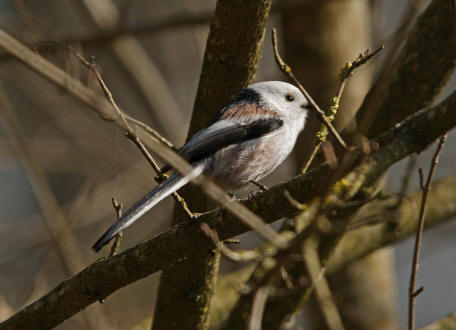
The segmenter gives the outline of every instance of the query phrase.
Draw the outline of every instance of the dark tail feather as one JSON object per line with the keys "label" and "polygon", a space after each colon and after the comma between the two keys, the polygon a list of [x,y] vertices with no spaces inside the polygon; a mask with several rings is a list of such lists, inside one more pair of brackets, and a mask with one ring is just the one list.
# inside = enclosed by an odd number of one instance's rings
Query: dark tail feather
{"label": "dark tail feather", "polygon": [[122,229],[123,225],[123,223],[119,220],[110,227],[96,242],[92,247],[92,249],[96,252],[98,252],[104,245],[108,244],[110,240],[116,236]]}
{"label": "dark tail feather", "polygon": [[189,176],[183,178],[177,174],[172,175],[171,177],[152,190],[140,200],[127,210],[127,212],[106,231],[91,248],[96,252],[97,252],[120,232],[141,217],[146,212],[165,198],[186,184],[192,179],[200,174],[201,174],[203,166],[199,164]]}

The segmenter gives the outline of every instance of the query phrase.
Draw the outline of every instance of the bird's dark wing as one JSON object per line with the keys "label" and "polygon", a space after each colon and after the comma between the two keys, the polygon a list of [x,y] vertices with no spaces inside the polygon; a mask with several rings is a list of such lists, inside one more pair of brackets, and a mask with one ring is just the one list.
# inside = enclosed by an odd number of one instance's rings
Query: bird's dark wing
{"label": "bird's dark wing", "polygon": [[246,124],[242,124],[226,120],[222,120],[208,127],[197,134],[186,144],[179,150],[179,154],[190,162],[193,163],[211,155],[221,149],[230,145],[244,142],[258,138],[281,127],[283,123],[282,120],[272,118],[259,120]]}
{"label": "bird's dark wing", "polygon": [[[281,127],[283,123],[282,120],[275,118],[265,118],[267,119],[256,120],[249,123],[240,123],[229,120],[220,120],[211,125],[199,132],[179,150],[179,154],[185,159],[191,163],[197,162],[211,155],[225,147],[255,139],[273,131]],[[165,165],[163,172],[169,171],[170,167]]]}

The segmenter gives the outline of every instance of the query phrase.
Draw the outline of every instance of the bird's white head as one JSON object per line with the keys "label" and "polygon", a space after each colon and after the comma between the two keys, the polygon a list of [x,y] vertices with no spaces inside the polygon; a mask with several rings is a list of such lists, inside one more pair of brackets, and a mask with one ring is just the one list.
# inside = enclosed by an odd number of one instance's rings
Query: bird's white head
{"label": "bird's white head", "polygon": [[259,98],[259,102],[267,106],[271,106],[286,117],[292,119],[296,119],[304,117],[305,118],[310,107],[310,103],[297,87],[289,83],[278,81],[264,81],[266,82],[261,82],[250,85],[248,88],[257,93]]}

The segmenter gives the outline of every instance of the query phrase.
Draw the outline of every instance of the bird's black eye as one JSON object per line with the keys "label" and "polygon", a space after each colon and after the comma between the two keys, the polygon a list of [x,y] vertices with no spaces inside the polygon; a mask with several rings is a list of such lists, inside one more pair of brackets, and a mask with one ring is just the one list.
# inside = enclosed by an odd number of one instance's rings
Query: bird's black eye
{"label": "bird's black eye", "polygon": [[287,101],[292,102],[294,101],[294,96],[291,94],[287,94],[285,97]]}

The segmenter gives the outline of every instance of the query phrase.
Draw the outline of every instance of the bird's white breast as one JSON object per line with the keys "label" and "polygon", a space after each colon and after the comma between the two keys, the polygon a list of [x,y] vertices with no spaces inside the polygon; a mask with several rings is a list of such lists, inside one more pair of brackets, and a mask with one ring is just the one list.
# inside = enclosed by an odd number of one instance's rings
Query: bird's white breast
{"label": "bird's white breast", "polygon": [[247,184],[252,180],[258,181],[265,177],[284,161],[291,152],[295,144],[297,137],[302,129],[304,124],[305,114],[300,114],[291,120],[285,121],[282,127],[257,139],[227,147],[219,151],[212,157],[210,166],[208,172],[219,184],[229,190],[238,189]]}

